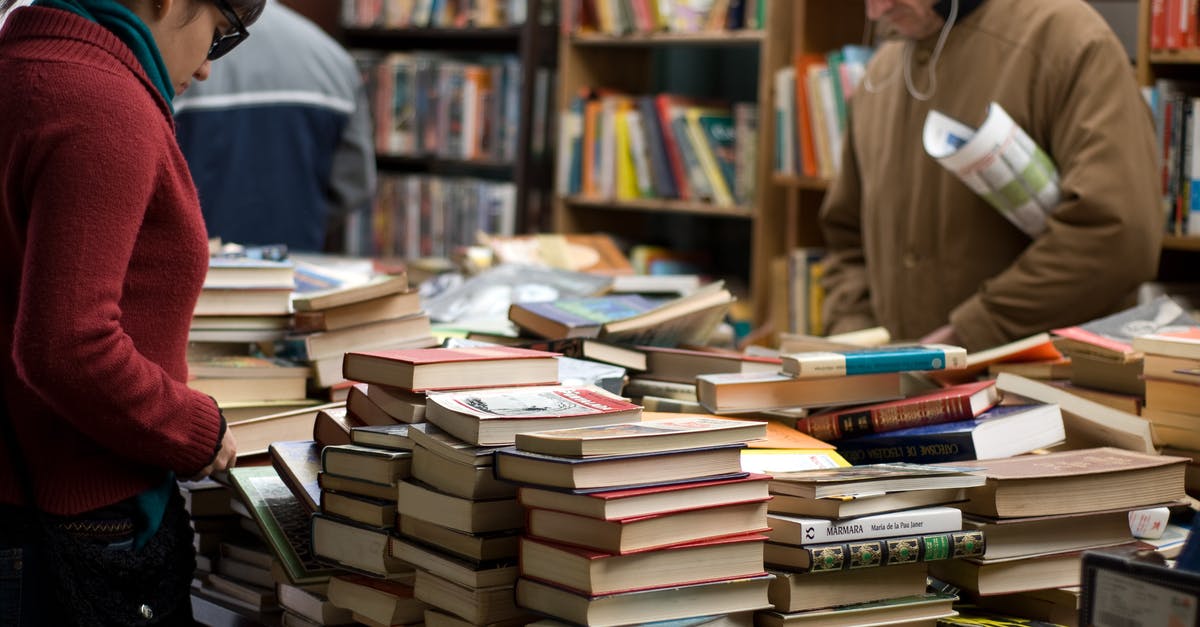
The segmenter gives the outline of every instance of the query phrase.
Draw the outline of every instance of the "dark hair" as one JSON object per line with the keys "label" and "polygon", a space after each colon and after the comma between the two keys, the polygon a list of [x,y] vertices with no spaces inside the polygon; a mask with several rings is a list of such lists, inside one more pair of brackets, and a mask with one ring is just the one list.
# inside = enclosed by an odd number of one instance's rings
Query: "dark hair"
{"label": "dark hair", "polygon": [[[231,8],[238,14],[242,21],[247,26],[253,24],[261,14],[265,4],[266,0],[227,0]],[[0,14],[2,14],[10,9],[18,0],[0,0]],[[211,3],[214,0],[204,0]]]}

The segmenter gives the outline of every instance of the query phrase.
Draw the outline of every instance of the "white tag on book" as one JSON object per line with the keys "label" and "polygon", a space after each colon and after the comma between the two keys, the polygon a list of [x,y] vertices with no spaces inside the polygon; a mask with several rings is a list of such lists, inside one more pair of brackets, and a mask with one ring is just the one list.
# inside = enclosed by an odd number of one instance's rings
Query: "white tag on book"
{"label": "white tag on book", "polygon": [[926,118],[923,133],[923,142],[926,152],[955,175],[1025,233],[1034,238],[1046,230],[1046,217],[1060,201],[1060,191],[1058,170],[1049,156],[996,102],[989,104],[986,119],[978,129],[974,129],[937,111],[930,111]]}

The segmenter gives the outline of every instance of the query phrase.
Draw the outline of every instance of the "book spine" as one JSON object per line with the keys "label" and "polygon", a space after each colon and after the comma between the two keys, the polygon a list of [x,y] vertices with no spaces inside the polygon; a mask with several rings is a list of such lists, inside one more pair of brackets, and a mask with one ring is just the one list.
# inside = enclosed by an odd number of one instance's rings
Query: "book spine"
{"label": "book spine", "polygon": [[775,538],[772,531],[772,540],[804,546],[892,537],[899,534],[919,532],[936,533],[959,531],[962,527],[962,511],[946,507],[913,510],[908,510],[853,519],[832,520],[809,518],[803,519],[802,537],[791,542]]}
{"label": "book spine", "polygon": [[973,417],[968,395],[959,395],[951,397],[932,398],[914,402],[813,416],[798,419],[795,428],[822,440],[837,440],[871,434],[888,432],[911,427],[939,424],[969,419]]}
{"label": "book spine", "polygon": [[985,538],[982,530],[967,530],[951,532],[917,535],[811,546],[803,549],[809,556],[808,568],[795,568],[796,572],[827,572],[937,561],[955,558],[982,557],[985,547]]}
{"label": "book spine", "polygon": [[814,352],[790,355],[783,357],[783,372],[797,378],[816,378],[911,371],[921,371],[966,368],[966,350],[960,347],[940,346],[936,347],[918,347],[887,351],[871,351],[858,353]]}
{"label": "book spine", "polygon": [[838,442],[837,451],[853,465],[870,463],[901,462],[924,464],[946,462],[975,460],[977,457],[972,433],[968,431],[953,433],[916,435],[897,437],[870,437],[842,440]]}

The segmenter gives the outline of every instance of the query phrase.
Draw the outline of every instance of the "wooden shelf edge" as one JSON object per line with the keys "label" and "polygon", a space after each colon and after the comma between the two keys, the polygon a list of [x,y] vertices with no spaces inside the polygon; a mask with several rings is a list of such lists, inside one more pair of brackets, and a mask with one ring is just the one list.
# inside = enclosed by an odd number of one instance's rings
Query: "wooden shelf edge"
{"label": "wooden shelf edge", "polygon": [[1151,64],[1200,64],[1200,49],[1185,49],[1181,50],[1166,50],[1152,51],[1149,55],[1149,60]]}
{"label": "wooden shelf edge", "polygon": [[477,27],[451,28],[445,27],[412,28],[398,27],[344,27],[344,34],[348,36],[375,37],[390,37],[413,36],[424,38],[442,37],[512,39],[520,37],[524,26],[502,26],[489,28]]}
{"label": "wooden shelf edge", "polygon": [[1161,246],[1165,250],[1194,251],[1200,251],[1200,236],[1186,236],[1166,235]]}
{"label": "wooden shelf edge", "polygon": [[568,41],[573,45],[582,47],[653,46],[692,45],[718,45],[725,46],[748,45],[761,43],[765,38],[763,30],[737,30],[733,31],[689,33],[638,33],[618,36],[596,33],[574,33],[569,36]]}
{"label": "wooden shelf edge", "polygon": [[793,188],[800,189],[822,191],[826,190],[830,184],[830,180],[822,178],[788,174],[772,173],[772,182],[777,185]]}
{"label": "wooden shelf edge", "polygon": [[754,211],[751,207],[714,205],[710,203],[657,199],[647,199],[627,201],[599,198],[589,198],[572,196],[561,198],[564,205],[570,208],[603,209],[630,211],[669,212],[719,217],[744,218],[748,219],[754,217]]}

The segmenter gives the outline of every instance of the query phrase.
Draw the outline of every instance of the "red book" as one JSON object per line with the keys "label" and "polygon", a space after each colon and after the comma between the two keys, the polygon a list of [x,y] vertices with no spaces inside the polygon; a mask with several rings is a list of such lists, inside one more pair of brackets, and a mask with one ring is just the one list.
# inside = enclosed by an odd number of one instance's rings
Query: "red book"
{"label": "red book", "polygon": [[343,376],[354,381],[397,387],[413,391],[439,390],[548,384],[556,384],[558,375],[557,353],[505,346],[483,347],[406,349],[348,352],[343,359]]}
{"label": "red book", "polygon": [[1151,13],[1150,46],[1151,50],[1163,50],[1166,46],[1166,31],[1167,25],[1166,21],[1165,6],[1167,0],[1151,0]]}
{"label": "red book", "polygon": [[524,537],[520,541],[520,575],[590,595],[611,594],[649,588],[694,584],[766,574],[763,568],[764,535],[753,533],[695,542],[662,549],[619,555]]}
{"label": "red book", "polygon": [[962,384],[899,400],[856,407],[801,418],[796,421],[796,429],[823,440],[835,440],[914,427],[959,421],[976,417],[1000,401],[994,379]]}
{"label": "red book", "polygon": [[800,152],[802,172],[805,176],[814,177],[819,175],[817,164],[816,147],[811,113],[808,105],[810,98],[805,77],[807,77],[810,66],[826,64],[824,54],[812,53],[797,54],[794,62],[796,73],[796,123],[797,133],[800,144]]}
{"label": "red book", "polygon": [[744,476],[713,480],[690,481],[597,491],[585,490],[580,491],[549,489],[526,485],[520,486],[517,495],[518,503],[527,508],[535,508],[566,512],[603,520],[612,520],[715,507],[732,504],[761,501],[770,498],[768,487],[769,475],[751,473]]}

